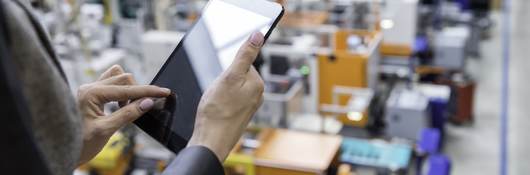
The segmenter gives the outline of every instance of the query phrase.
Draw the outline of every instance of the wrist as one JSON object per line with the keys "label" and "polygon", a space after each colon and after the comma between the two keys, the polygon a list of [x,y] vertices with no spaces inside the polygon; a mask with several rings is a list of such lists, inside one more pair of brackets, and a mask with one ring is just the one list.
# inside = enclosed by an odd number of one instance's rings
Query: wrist
{"label": "wrist", "polygon": [[194,133],[188,144],[188,147],[199,146],[205,147],[207,148],[214,153],[219,160],[219,161],[224,162],[224,161],[228,155],[230,150],[225,148],[218,141],[214,141],[218,139],[216,138],[214,139],[202,136],[201,135],[200,133]]}

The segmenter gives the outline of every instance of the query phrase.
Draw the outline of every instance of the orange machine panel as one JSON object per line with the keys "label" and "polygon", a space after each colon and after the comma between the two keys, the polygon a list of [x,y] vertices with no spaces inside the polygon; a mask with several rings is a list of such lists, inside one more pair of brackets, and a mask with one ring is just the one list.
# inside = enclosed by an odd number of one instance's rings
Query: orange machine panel
{"label": "orange machine panel", "polygon": [[[333,104],[332,97],[333,88],[336,86],[343,86],[350,87],[367,88],[369,85],[369,78],[368,71],[370,53],[353,53],[349,48],[347,42],[349,36],[354,35],[361,36],[364,44],[368,45],[373,44],[376,40],[377,32],[373,32],[360,30],[340,30],[334,34],[334,48],[333,55],[318,55],[319,79],[319,104]],[[345,124],[359,127],[363,127],[368,122],[364,120],[356,122],[349,120],[346,115],[338,116],[338,119]],[[350,97],[342,96],[340,99],[340,105],[346,105]]]}
{"label": "orange machine panel", "polygon": [[411,56],[413,52],[411,47],[406,45],[392,44],[387,43],[383,43],[381,46],[381,47],[380,51],[382,55],[394,56],[398,56],[409,57]]}
{"label": "orange machine panel", "polygon": [[[319,104],[333,104],[332,97],[333,88],[336,86],[359,87],[365,88],[368,86],[367,71],[368,59],[362,57],[349,54],[346,52],[337,52],[333,59],[328,56],[318,56],[319,66]],[[337,117],[341,122],[345,124],[359,127],[363,127],[367,121],[354,122],[348,119],[346,115],[341,115]],[[350,97],[345,96],[341,96],[340,101],[340,105],[346,105]]]}
{"label": "orange machine panel", "polygon": [[[318,56],[319,68],[319,100],[320,104],[332,104],[332,91],[335,86],[358,87],[367,87],[368,83],[367,76],[367,59],[349,54],[345,52],[339,52],[332,56]],[[341,99],[341,105],[346,105],[347,99]]]}

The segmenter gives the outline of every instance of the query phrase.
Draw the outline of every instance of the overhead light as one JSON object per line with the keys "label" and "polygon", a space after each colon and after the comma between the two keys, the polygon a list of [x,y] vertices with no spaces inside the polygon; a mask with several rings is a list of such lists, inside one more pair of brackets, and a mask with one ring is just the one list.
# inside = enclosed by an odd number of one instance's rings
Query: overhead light
{"label": "overhead light", "polygon": [[382,20],[380,23],[381,28],[386,29],[390,29],[394,27],[394,21],[389,19],[384,19],[386,20]]}
{"label": "overhead light", "polygon": [[363,114],[360,112],[349,112],[347,115],[348,119],[352,121],[358,122],[362,120],[363,118]]}

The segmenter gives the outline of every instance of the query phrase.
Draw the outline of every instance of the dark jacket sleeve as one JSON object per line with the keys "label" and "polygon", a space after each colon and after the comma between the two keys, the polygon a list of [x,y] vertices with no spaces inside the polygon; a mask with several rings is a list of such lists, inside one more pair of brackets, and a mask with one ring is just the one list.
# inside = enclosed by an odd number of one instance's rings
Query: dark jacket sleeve
{"label": "dark jacket sleeve", "polygon": [[162,175],[224,175],[224,171],[223,167],[221,163],[212,151],[205,147],[197,146],[189,147],[181,151],[173,161],[167,168]]}

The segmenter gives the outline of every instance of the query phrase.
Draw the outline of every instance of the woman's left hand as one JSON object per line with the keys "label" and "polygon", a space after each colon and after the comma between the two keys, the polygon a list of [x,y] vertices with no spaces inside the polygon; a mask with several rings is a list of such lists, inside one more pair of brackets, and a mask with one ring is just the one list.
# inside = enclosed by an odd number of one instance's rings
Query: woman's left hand
{"label": "woman's left hand", "polygon": [[[126,125],[131,123],[148,111],[153,107],[154,103],[152,98],[161,98],[169,96],[171,92],[169,89],[146,85],[136,85],[135,81],[132,75],[124,72],[120,66],[114,66],[101,75],[100,79],[93,83],[84,85],[79,88],[77,101],[83,120],[83,147],[79,164],[86,163],[98,154],[114,133]],[[104,114],[104,105],[110,102],[119,102],[122,108],[115,112],[109,115]]]}

